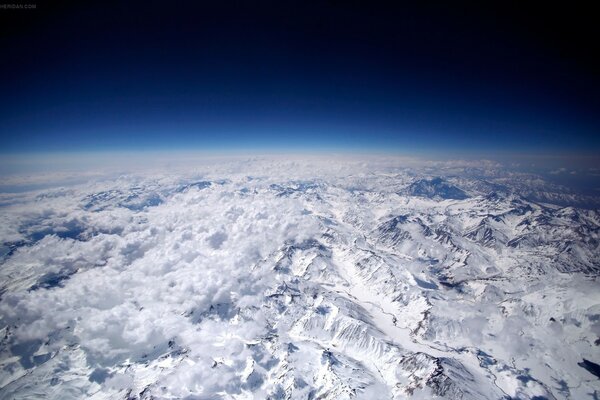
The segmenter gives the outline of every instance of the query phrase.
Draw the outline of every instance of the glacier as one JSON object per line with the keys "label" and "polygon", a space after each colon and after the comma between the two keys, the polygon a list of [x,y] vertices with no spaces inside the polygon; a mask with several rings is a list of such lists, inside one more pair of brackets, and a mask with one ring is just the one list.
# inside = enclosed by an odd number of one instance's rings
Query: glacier
{"label": "glacier", "polygon": [[[63,175],[12,177],[6,180],[13,187],[23,183],[28,189],[0,192],[0,399],[582,399],[600,398],[600,217],[598,199],[579,195],[533,174],[512,171],[498,163],[486,161],[419,162],[380,157],[362,159],[326,157],[237,157],[185,166]],[[37,189],[30,186],[35,179],[45,184]]]}

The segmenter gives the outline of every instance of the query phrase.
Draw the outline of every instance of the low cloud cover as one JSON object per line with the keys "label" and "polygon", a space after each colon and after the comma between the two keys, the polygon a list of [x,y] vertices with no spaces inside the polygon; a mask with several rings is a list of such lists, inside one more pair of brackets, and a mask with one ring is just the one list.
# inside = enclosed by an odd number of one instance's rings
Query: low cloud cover
{"label": "low cloud cover", "polygon": [[536,398],[580,398],[586,393],[600,393],[597,377],[578,365],[584,353],[599,362],[600,304],[597,288],[600,215],[588,206],[596,200],[528,173],[510,171],[500,163],[489,161],[426,162],[414,159],[362,158],[232,157],[198,163],[194,168],[107,170],[92,177],[85,171],[67,173],[71,180],[63,186],[65,173],[48,172],[57,179],[51,188],[28,190],[36,175],[13,174],[7,182],[24,190],[5,191],[0,198],[1,279],[0,300],[0,398],[316,398],[391,398],[441,396],[448,398]]}

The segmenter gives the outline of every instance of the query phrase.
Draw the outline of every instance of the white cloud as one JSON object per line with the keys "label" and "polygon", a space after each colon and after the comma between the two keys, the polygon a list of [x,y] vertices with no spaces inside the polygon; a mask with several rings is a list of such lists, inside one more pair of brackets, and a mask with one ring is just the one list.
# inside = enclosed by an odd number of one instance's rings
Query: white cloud
{"label": "white cloud", "polygon": [[[14,246],[1,265],[0,327],[6,336],[0,349],[0,394],[9,396],[28,390],[50,396],[51,363],[64,359],[62,368],[83,378],[68,382],[58,373],[59,387],[72,389],[75,397],[110,397],[128,390],[138,394],[148,386],[156,398],[179,398],[223,393],[264,398],[289,384],[305,394],[319,383],[340,389],[345,381],[369,387],[372,394],[405,396],[399,387],[417,378],[390,360],[414,351],[411,343],[396,344],[387,338],[387,313],[393,312],[402,318],[398,324],[456,345],[491,347],[501,360],[508,360],[508,353],[522,353],[536,337],[514,335],[525,323],[501,322],[479,316],[475,300],[456,302],[454,309],[433,316],[435,299],[418,286],[412,276],[424,276],[429,283],[439,279],[438,275],[427,276],[437,261],[469,280],[493,264],[497,272],[522,266],[509,255],[500,255],[459,235],[451,239],[468,254],[469,264],[453,258],[458,253],[424,235],[416,221],[407,229],[414,240],[391,251],[373,240],[374,229],[391,215],[410,214],[433,226],[466,229],[479,222],[479,214],[510,212],[513,200],[484,209],[478,202],[479,188],[467,172],[474,168],[496,183],[514,187],[519,180],[546,185],[535,177],[506,173],[494,161],[424,162],[415,160],[338,158],[331,160],[266,157],[207,162],[187,168],[179,163],[172,174],[157,170],[105,173],[87,183],[2,196],[0,240]],[[415,179],[437,173],[468,189],[473,198],[458,202],[403,197],[402,188]],[[322,361],[329,350],[345,363],[332,367]],[[500,314],[495,303],[484,310],[495,318]],[[419,326],[426,312],[433,313],[428,326]],[[475,296],[480,288],[473,284],[464,296]],[[584,246],[581,250],[584,261],[593,251]],[[580,214],[588,221],[597,221],[595,214]],[[419,346],[441,357],[449,354]],[[437,291],[437,296],[456,296],[451,292]],[[376,259],[369,255],[374,249],[382,253]],[[211,185],[190,185],[200,181],[212,181]],[[15,178],[12,184],[34,182]],[[496,289],[496,296],[505,296],[505,290]],[[370,305],[382,303],[380,313]],[[557,233],[550,231],[543,236],[553,238]],[[317,244],[328,248],[324,256]],[[594,304],[576,309],[582,313]],[[490,339],[493,333],[506,339]],[[463,313],[457,321],[453,313]]]}

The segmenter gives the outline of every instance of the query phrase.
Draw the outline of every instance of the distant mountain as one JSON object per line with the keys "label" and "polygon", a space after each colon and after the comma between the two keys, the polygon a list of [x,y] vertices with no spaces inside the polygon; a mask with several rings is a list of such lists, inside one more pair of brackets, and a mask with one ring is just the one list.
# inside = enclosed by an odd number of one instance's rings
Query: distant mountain
{"label": "distant mountain", "polygon": [[468,198],[468,195],[461,189],[448,183],[441,178],[437,177],[429,180],[425,179],[421,179],[416,181],[409,186],[406,191],[408,195],[425,197],[435,199],[453,199],[460,200]]}

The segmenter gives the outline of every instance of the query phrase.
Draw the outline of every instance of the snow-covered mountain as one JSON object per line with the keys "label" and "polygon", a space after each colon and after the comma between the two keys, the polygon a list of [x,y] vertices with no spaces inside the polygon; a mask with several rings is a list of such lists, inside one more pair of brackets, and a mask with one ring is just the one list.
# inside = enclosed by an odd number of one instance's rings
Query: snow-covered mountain
{"label": "snow-covered mountain", "polygon": [[0,398],[187,399],[431,399],[592,399],[600,397],[600,213],[595,208],[578,208],[586,199],[531,175],[510,173],[498,165],[398,165],[390,162],[250,158],[180,171],[145,172],[90,179],[87,183],[0,194]]}

